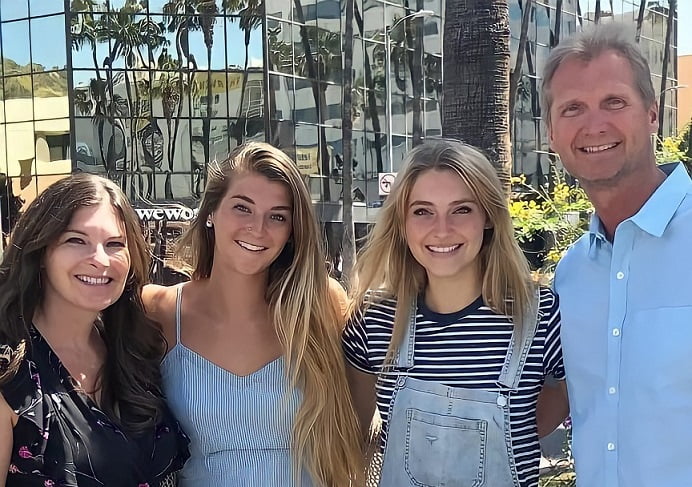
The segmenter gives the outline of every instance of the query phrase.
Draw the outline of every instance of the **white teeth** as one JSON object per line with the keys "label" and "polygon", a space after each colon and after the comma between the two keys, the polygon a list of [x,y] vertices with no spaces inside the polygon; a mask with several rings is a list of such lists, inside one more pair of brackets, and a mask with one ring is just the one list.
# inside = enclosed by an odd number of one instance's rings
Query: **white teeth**
{"label": "white teeth", "polygon": [[108,284],[111,280],[111,278],[105,277],[93,277],[80,275],[75,277],[86,284],[93,285],[101,285]]}
{"label": "white teeth", "polygon": [[237,240],[237,242],[242,248],[255,252],[264,250],[268,249],[266,247],[258,246],[242,241]]}
{"label": "white teeth", "polygon": [[448,253],[452,252],[460,247],[460,243],[456,245],[448,247],[428,246],[427,247],[431,252],[440,253]]}
{"label": "white teeth", "polygon": [[588,153],[594,153],[604,151],[613,148],[618,145],[616,144],[618,143],[614,143],[610,144],[596,146],[584,147],[583,146],[582,150]]}

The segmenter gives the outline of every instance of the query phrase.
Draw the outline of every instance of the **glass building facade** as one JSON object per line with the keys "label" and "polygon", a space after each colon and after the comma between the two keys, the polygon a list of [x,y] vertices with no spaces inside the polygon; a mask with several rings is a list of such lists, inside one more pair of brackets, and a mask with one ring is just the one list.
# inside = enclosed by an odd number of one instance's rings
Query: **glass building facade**
{"label": "glass building facade", "polygon": [[[103,174],[117,181],[136,205],[142,218],[151,222],[181,220],[191,217],[203,190],[207,165],[244,141],[261,139],[282,148],[296,161],[310,189],[322,222],[340,221],[343,159],[342,132],[344,0],[0,0],[0,192],[3,231],[7,234],[13,217],[45,187],[66,174],[79,171]],[[379,191],[378,174],[397,171],[404,155],[418,140],[441,135],[443,0],[355,0],[352,108],[353,129],[354,217],[358,223],[372,221],[382,198]],[[595,1],[563,0],[557,29],[557,0],[535,1],[531,17],[527,51],[514,117],[514,171],[540,181],[550,157],[537,96],[540,70],[552,44],[594,19]],[[655,86],[660,85],[667,12],[666,2],[648,2],[640,41],[651,62]],[[612,12],[601,13],[601,18],[636,23],[639,1],[614,0]],[[522,14],[520,0],[509,0],[514,65]],[[667,134],[675,129],[676,90],[669,90],[665,121]],[[668,77],[671,89],[676,83],[674,40]],[[385,34],[391,39],[390,70],[386,71]],[[396,23],[400,19],[423,8],[429,15]],[[391,113],[387,113],[387,85],[391,90]]]}

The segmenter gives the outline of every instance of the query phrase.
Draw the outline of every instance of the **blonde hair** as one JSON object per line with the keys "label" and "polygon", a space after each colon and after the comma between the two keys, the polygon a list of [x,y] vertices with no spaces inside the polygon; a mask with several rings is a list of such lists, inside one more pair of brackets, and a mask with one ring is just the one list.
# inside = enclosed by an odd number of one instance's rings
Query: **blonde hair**
{"label": "blonde hair", "polygon": [[300,475],[300,467],[305,467],[316,485],[324,487],[349,487],[350,480],[362,475],[362,459],[358,426],[345,375],[345,366],[340,341],[340,326],[343,319],[335,308],[329,289],[323,246],[309,193],[295,164],[286,154],[266,143],[251,142],[237,147],[225,161],[211,163],[208,179],[197,217],[181,240],[180,249],[190,248],[194,279],[204,279],[210,277],[214,256],[214,229],[205,226],[207,218],[220,204],[232,179],[243,172],[253,172],[285,185],[291,195],[293,228],[291,238],[270,268],[266,294],[274,324],[286,361],[286,374],[290,384],[301,389],[302,399],[293,428],[294,477]]}
{"label": "blonde hair", "polygon": [[[485,214],[490,228],[485,231],[482,246],[478,256],[484,302],[497,313],[511,315],[516,323],[520,323],[525,312],[529,310],[534,291],[527,262],[515,239],[506,198],[495,170],[486,157],[476,148],[453,139],[441,139],[426,142],[410,151],[380,212],[354,267],[355,281],[351,314],[359,312],[378,296],[396,297],[397,301],[393,334],[387,355],[391,359],[401,343],[407,324],[410,302],[426,288],[427,280],[425,270],[408,249],[405,230],[406,213],[412,188],[420,175],[428,170],[449,171],[457,175],[471,190]],[[371,295],[367,291],[378,291]]]}

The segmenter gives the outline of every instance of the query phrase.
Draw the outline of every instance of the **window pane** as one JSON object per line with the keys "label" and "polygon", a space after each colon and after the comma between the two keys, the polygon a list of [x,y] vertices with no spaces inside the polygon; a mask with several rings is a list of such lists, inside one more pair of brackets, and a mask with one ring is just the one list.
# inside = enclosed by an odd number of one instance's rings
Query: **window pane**
{"label": "window pane", "polygon": [[35,73],[33,77],[34,101],[34,116],[36,120],[69,117],[69,103],[67,93],[67,78],[66,71],[56,71],[58,72],[40,73]]}
{"label": "window pane", "polygon": [[30,15],[33,17],[41,15],[46,15],[64,12],[64,3],[59,1],[53,0],[30,0]]}
{"label": "window pane", "polygon": [[0,0],[0,20],[5,21],[28,17],[28,0]]}
{"label": "window pane", "polygon": [[[5,68],[5,75],[23,72],[28,72],[30,61],[29,47],[30,43],[29,34],[29,21],[26,20],[11,22],[2,24],[2,40],[1,45]],[[25,69],[20,71],[23,66]]]}
{"label": "window pane", "polygon": [[33,116],[32,89],[32,84],[31,75],[23,75],[21,76],[15,76],[4,79],[5,112],[6,122],[11,122],[31,120]]}

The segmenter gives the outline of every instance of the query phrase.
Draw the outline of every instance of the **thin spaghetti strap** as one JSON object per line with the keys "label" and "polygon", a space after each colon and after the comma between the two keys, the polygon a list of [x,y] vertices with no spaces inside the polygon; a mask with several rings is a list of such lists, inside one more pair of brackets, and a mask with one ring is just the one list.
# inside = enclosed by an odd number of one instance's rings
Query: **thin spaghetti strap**
{"label": "thin spaghetti strap", "polygon": [[176,331],[176,344],[179,344],[181,341],[181,320],[182,298],[182,293],[183,285],[178,285],[176,292],[176,309],[175,313]]}

